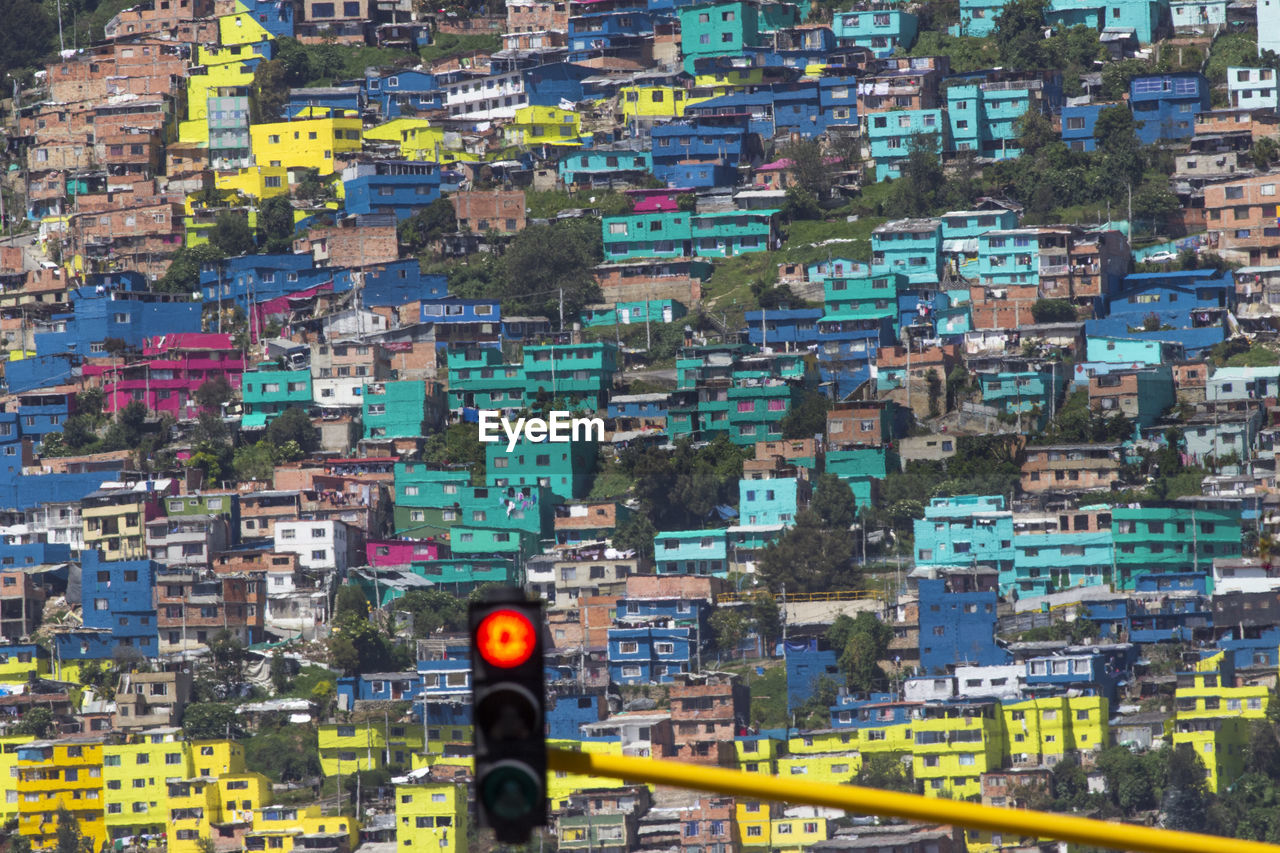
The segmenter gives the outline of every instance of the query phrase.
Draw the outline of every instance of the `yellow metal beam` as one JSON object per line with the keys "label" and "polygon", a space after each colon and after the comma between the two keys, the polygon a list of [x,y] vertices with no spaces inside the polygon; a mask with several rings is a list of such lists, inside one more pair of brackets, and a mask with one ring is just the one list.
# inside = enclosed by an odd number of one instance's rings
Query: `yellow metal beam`
{"label": "yellow metal beam", "polygon": [[1030,838],[1051,838],[1120,850],[1153,853],[1280,853],[1280,846],[1250,841],[1034,811],[986,806],[974,803],[846,785],[797,780],[665,760],[593,754],[549,748],[547,765],[551,770],[699,790],[754,799],[829,807],[857,813],[901,818],[917,822],[949,824]]}

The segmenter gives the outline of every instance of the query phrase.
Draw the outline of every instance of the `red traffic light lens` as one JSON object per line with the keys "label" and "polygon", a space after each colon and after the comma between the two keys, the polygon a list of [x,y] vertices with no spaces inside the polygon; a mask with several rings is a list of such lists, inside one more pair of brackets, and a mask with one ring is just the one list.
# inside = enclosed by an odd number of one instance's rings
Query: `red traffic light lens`
{"label": "red traffic light lens", "polygon": [[475,641],[479,653],[485,662],[503,668],[512,668],[525,663],[533,654],[537,639],[536,628],[526,615],[516,610],[504,609],[488,614],[480,623],[476,630]]}

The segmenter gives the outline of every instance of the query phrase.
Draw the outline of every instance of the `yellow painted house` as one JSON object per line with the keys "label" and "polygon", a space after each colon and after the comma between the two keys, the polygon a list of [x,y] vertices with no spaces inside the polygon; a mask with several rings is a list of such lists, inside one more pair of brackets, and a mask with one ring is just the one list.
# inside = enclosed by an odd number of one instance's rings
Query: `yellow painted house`
{"label": "yellow painted house", "polygon": [[207,146],[209,142],[208,115],[208,101],[210,97],[218,95],[220,90],[239,89],[252,85],[255,63],[265,57],[247,44],[224,46],[220,48],[197,47],[192,69],[186,78],[187,94],[187,109],[185,119],[179,123],[179,143]]}
{"label": "yellow painted house", "polygon": [[312,847],[332,847],[334,841],[345,838],[351,850],[358,846],[359,828],[356,821],[346,816],[323,816],[320,805],[294,806],[274,805],[256,808],[249,816],[253,827],[245,834],[244,849],[248,851],[276,851],[288,853],[295,849],[306,849]]}
{"label": "yellow painted house", "polygon": [[170,817],[168,832],[168,853],[198,853],[200,839],[211,837],[211,825],[221,819],[219,790],[216,778],[202,777],[168,782]]}
{"label": "yellow painted house", "polygon": [[433,127],[428,120],[409,117],[400,117],[385,122],[365,132],[365,138],[369,140],[387,142],[399,145],[401,155],[404,159],[431,162],[443,162],[444,143],[445,131],[441,128]]}
{"label": "yellow painted house", "polygon": [[[553,810],[562,808],[570,795],[578,791],[622,787],[626,784],[623,780],[602,778],[559,771],[550,771],[547,778],[547,798]],[[562,741],[548,741],[548,746],[593,754],[618,756],[623,755],[621,741]]]}
{"label": "yellow painted house", "polygon": [[415,754],[422,752],[424,744],[422,727],[401,723],[387,723],[383,721],[367,721],[359,724],[324,724],[319,727],[318,742],[322,770],[326,776],[349,773],[359,770],[377,769],[389,766],[408,768],[412,766]]}
{"label": "yellow painted house", "polygon": [[736,738],[734,743],[738,769],[748,772],[770,775],[777,775],[777,760],[782,745],[780,741],[764,737]]}
{"label": "yellow painted house", "polygon": [[49,653],[41,647],[33,644],[22,643],[0,647],[0,683],[13,684],[25,684],[32,678],[48,677],[51,671],[51,662]]}
{"label": "yellow painted house", "polygon": [[257,44],[275,38],[252,15],[245,4],[236,0],[233,12],[219,17],[219,32],[220,44],[224,46],[252,44]]}
{"label": "yellow painted house", "polygon": [[396,849],[408,851],[438,850],[449,853],[467,849],[469,829],[466,786],[452,783],[435,783],[431,784],[401,785],[396,787]]}
{"label": "yellow painted house", "polygon": [[1004,703],[1001,708],[1009,757],[1013,765],[1054,764],[1070,753],[1098,751],[1108,743],[1109,704],[1105,697],[1089,696],[1074,697],[1053,696]]}
{"label": "yellow painted house", "polygon": [[107,835],[112,839],[138,834],[161,832],[170,820],[168,784],[170,779],[191,777],[192,773],[190,744],[178,739],[179,729],[170,729],[160,732],[148,732],[141,736],[141,742],[122,744],[106,744],[103,748],[103,776]]}
{"label": "yellow painted house", "polygon": [[823,817],[800,817],[796,818],[776,817],[771,821],[771,850],[780,853],[799,853],[810,845],[829,839],[828,820]]}
{"label": "yellow painted house", "polygon": [[59,809],[66,809],[76,821],[81,831],[96,851],[106,840],[103,788],[103,738],[90,736],[77,736],[55,741],[35,741],[19,746],[16,765],[17,779],[14,787],[18,796],[18,833],[28,839],[35,850],[55,847],[57,829],[56,816]]}
{"label": "yellow painted house", "polygon": [[735,821],[738,827],[738,834],[743,848],[772,847],[772,837],[771,816],[778,807],[774,803],[738,798],[735,805]]}
{"label": "yellow painted house", "polygon": [[17,779],[18,752],[19,748],[36,740],[32,735],[0,735],[0,779],[10,780],[4,791],[4,795],[0,800],[0,820],[7,822],[17,818],[19,799],[16,785],[11,781]]}
{"label": "yellow painted house", "polygon": [[215,188],[219,190],[233,191],[254,199],[263,200],[274,196],[289,194],[289,182],[288,169],[284,167],[259,166],[261,165],[233,170],[219,171],[215,173]]}
{"label": "yellow painted house", "polygon": [[315,169],[322,176],[335,173],[335,160],[340,155],[359,152],[362,146],[362,123],[359,118],[333,117],[256,124],[250,127],[251,145],[255,163],[260,166]]}
{"label": "yellow painted house", "polygon": [[581,120],[577,112],[549,106],[530,105],[516,109],[514,120],[504,127],[505,140],[513,145],[565,144],[581,145]]}
{"label": "yellow painted house", "polygon": [[1005,754],[1003,721],[999,717],[999,706],[994,703],[925,707],[926,718],[912,722],[914,745],[912,756],[913,778],[922,784],[925,795],[964,799],[979,797],[981,792],[980,774],[1001,768]]}
{"label": "yellow painted house", "polygon": [[1260,685],[1232,686],[1232,668],[1226,665],[1226,651],[1221,651],[1199,660],[1192,671],[1179,674],[1175,696],[1175,701],[1178,720],[1224,716],[1251,719],[1265,719],[1270,693],[1268,688]]}

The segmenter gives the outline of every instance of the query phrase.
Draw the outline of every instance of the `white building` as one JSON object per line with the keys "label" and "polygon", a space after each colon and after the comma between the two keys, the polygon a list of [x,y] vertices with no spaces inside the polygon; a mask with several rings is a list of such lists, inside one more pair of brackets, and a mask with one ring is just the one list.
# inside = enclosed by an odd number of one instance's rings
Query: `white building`
{"label": "white building", "polygon": [[329,520],[323,521],[305,520],[281,521],[275,522],[275,551],[297,554],[301,568],[316,570],[335,570],[342,572],[355,565],[363,564],[363,556],[360,552],[363,545],[359,531],[342,521]]}
{"label": "white building", "polygon": [[1276,109],[1279,103],[1278,98],[1276,70],[1271,68],[1253,68],[1229,67],[1227,73],[1227,81],[1230,103],[1233,108],[1250,109]]}
{"label": "white building", "polygon": [[1280,0],[1257,0],[1256,8],[1257,30],[1257,46],[1260,55],[1263,50],[1269,50],[1280,52]]}

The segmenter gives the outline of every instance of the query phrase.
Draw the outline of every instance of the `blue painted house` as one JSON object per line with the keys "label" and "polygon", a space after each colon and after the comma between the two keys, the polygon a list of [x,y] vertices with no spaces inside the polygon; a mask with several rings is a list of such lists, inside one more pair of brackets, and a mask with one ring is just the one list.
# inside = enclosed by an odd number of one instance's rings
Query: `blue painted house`
{"label": "blue painted house", "polygon": [[749,133],[744,127],[722,126],[694,120],[674,122],[653,127],[651,139],[652,165],[654,177],[670,186],[700,188],[736,184],[738,167],[749,154],[748,141]]}
{"label": "blue painted house", "polygon": [[610,681],[617,684],[673,683],[677,674],[690,671],[693,647],[692,632],[690,628],[664,628],[643,627],[639,628],[610,628],[607,637]]}
{"label": "blue painted house", "polygon": [[341,268],[315,267],[313,258],[307,254],[280,253],[232,257],[203,267],[199,276],[204,303],[233,303],[242,309],[247,309],[248,305],[273,300],[285,295],[327,285],[337,292],[349,290],[352,282],[349,271]]}
{"label": "blue painted house", "polygon": [[100,277],[90,276],[86,284],[71,291],[68,300],[72,312],[53,314],[49,321],[38,326],[34,336],[37,356],[48,356],[66,353],[93,355],[106,353],[103,342],[110,338],[122,340],[130,347],[141,350],[144,339],[156,335],[174,333],[197,333],[201,331],[201,306],[182,297],[148,291],[145,277],[136,273],[118,273]]}
{"label": "blue painted house", "polygon": [[1193,135],[1196,114],[1210,109],[1210,86],[1206,77],[1197,71],[1147,75],[1132,78],[1130,82],[1130,104],[1135,119],[1139,125],[1137,133],[1143,145],[1151,145],[1161,141],[1189,140]]}
{"label": "blue painted house", "polygon": [[1208,270],[1132,274],[1125,277],[1120,287],[1107,301],[1105,317],[1085,321],[1085,333],[1090,336],[1125,338],[1152,341],[1166,341],[1181,344],[1187,357],[1196,358],[1209,348],[1223,340],[1227,332],[1227,313],[1234,302],[1234,286],[1231,273]]}
{"label": "blue painted house", "polygon": [[1102,110],[1115,105],[1110,103],[1088,103],[1090,104],[1067,105],[1062,108],[1061,116],[1062,140],[1071,150],[1088,152],[1096,150],[1094,130],[1098,117]]}
{"label": "blue painted house", "polygon": [[918,584],[919,596],[919,647],[921,670],[925,675],[946,673],[951,666],[962,663],[981,666],[998,665],[1009,663],[1009,652],[995,643],[997,596],[995,588],[980,589],[969,586],[965,575],[953,575],[947,578],[921,579]]}
{"label": "blue painted house", "polygon": [[448,297],[447,276],[440,274],[423,274],[416,258],[409,258],[366,269],[361,294],[361,304],[366,307],[397,306],[417,300],[440,300]]}
{"label": "blue painted house", "polygon": [[840,684],[845,679],[838,668],[838,651],[826,647],[825,642],[815,637],[809,638],[789,639],[783,646],[787,677],[788,711],[793,711],[808,701],[820,681],[825,678]]}
{"label": "blue painted house", "polygon": [[392,73],[382,70],[370,70],[364,81],[364,95],[369,104],[378,104],[383,120],[395,118],[407,114],[410,109],[414,114],[443,106],[443,93],[435,76],[427,72],[411,69],[398,69]]}
{"label": "blue painted house", "polygon": [[342,177],[344,188],[346,211],[350,214],[394,214],[398,220],[407,219],[440,198],[441,173],[438,164],[427,162],[392,161],[379,160],[352,164],[343,170]]}
{"label": "blue painted house", "polygon": [[118,648],[132,648],[145,657],[155,657],[159,652],[157,616],[154,600],[154,589],[160,566],[151,560],[126,560],[106,561],[97,550],[81,551],[81,595],[83,630],[58,634],[54,640],[57,657],[61,660],[96,660],[111,659]]}

